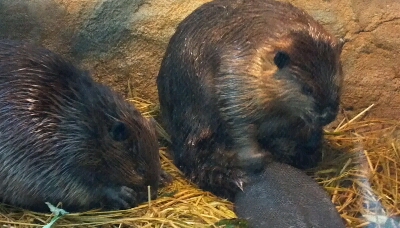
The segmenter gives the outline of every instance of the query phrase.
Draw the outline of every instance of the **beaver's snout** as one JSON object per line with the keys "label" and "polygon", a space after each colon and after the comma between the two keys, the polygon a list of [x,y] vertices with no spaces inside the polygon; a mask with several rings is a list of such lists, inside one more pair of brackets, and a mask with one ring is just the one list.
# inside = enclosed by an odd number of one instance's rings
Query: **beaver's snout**
{"label": "beaver's snout", "polygon": [[324,109],[323,109],[319,116],[318,117],[318,121],[321,126],[324,126],[330,123],[335,120],[338,112],[338,108],[336,107],[328,107]]}

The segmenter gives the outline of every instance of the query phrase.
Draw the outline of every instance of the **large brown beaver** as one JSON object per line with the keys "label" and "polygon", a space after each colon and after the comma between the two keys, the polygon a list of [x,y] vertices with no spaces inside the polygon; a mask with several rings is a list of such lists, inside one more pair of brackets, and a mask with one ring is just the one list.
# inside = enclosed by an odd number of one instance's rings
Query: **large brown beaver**
{"label": "large brown beaver", "polygon": [[151,186],[153,198],[156,197],[160,176],[160,159],[154,125],[142,116],[137,110],[109,88],[94,81],[89,74],[79,69],[56,54],[46,49],[19,42],[3,40],[0,45],[0,199],[6,203],[37,211],[48,211],[45,201],[54,204],[62,202],[64,208],[70,211],[80,211],[94,208],[113,209],[124,209],[132,207],[147,199],[147,185]]}
{"label": "large brown beaver", "polygon": [[172,139],[172,150],[176,164],[188,177],[202,188],[213,192],[218,195],[231,198],[234,193],[243,187],[246,172],[262,170],[270,152],[276,160],[301,168],[307,168],[315,166],[321,158],[321,146],[323,135],[323,127],[335,119],[337,115],[343,78],[341,71],[340,55],[343,44],[329,33],[309,15],[288,3],[283,3],[270,0],[215,0],[201,6],[180,23],[170,41],[163,59],[157,80],[162,118],[166,128]]}

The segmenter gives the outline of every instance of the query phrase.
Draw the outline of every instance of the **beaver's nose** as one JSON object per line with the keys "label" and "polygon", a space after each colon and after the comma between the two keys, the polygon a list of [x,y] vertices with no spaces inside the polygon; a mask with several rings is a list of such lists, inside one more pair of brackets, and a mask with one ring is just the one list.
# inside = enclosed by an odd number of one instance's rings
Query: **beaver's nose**
{"label": "beaver's nose", "polygon": [[318,122],[319,122],[321,126],[324,126],[330,123],[335,120],[338,112],[338,108],[337,108],[328,107],[323,110],[318,118]]}

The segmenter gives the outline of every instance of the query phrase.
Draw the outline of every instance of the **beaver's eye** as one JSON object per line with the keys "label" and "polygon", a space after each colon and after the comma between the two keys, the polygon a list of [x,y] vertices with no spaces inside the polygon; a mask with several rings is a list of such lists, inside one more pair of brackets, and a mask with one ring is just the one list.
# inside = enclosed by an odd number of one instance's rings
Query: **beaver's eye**
{"label": "beaver's eye", "polygon": [[127,127],[124,123],[120,122],[115,122],[110,131],[111,138],[116,141],[122,141],[126,140],[129,136],[130,133]]}
{"label": "beaver's eye", "polygon": [[313,90],[310,86],[304,85],[302,87],[302,92],[306,95],[312,95],[313,94]]}
{"label": "beaver's eye", "polygon": [[285,66],[289,65],[290,61],[290,59],[289,55],[285,52],[281,51],[279,51],[275,54],[274,59],[274,64],[280,69],[284,68]]}

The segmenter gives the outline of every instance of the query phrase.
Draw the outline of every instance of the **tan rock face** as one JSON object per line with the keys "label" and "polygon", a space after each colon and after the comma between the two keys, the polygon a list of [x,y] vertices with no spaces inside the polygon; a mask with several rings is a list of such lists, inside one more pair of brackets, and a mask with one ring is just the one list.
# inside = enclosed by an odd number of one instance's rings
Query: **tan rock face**
{"label": "tan rock face", "polygon": [[[156,77],[160,63],[169,39],[179,22],[196,8],[209,0],[153,0],[147,1],[115,0],[111,1],[99,0],[88,1],[82,0],[72,0],[12,1],[0,0],[0,38],[8,38],[35,42],[74,60],[93,73],[96,79],[110,85],[115,89],[125,95],[135,95],[157,102]],[[346,42],[342,56],[342,60],[346,77],[342,105],[347,115],[354,116],[372,103],[377,105],[370,114],[377,117],[400,119],[400,2],[396,0],[288,0],[293,4],[307,11],[336,36],[345,38]],[[129,94],[129,87],[133,88],[133,94]]]}
{"label": "tan rock face", "polygon": [[72,0],[13,1],[0,0],[0,38],[6,38],[33,41],[74,60],[93,73],[94,77],[100,81],[110,85],[115,89],[123,94],[128,95],[129,87],[134,88],[133,94],[156,102],[158,100],[155,81],[159,66],[169,39],[178,23],[192,11],[207,0],[190,1],[186,0],[158,0],[148,1],[116,0],[112,1],[98,0],[90,1]]}

